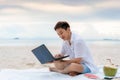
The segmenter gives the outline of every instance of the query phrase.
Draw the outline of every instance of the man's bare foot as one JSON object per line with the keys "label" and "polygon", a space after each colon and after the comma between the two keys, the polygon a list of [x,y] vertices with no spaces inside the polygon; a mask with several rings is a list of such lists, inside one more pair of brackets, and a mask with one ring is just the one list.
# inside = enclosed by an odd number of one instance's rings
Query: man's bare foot
{"label": "man's bare foot", "polygon": [[54,67],[49,67],[50,72],[51,71],[56,72],[57,69]]}
{"label": "man's bare foot", "polygon": [[57,72],[62,73],[62,70],[60,70],[54,67],[49,67],[49,70],[53,72]]}
{"label": "man's bare foot", "polygon": [[64,71],[62,70],[60,70],[54,67],[49,67],[49,70],[53,72],[63,73],[64,75]]}
{"label": "man's bare foot", "polygon": [[71,73],[67,73],[71,76],[75,76],[79,74],[80,73],[74,72],[69,72]]}
{"label": "man's bare foot", "polygon": [[76,58],[74,61],[74,63],[78,63],[79,64],[82,60],[82,58]]}

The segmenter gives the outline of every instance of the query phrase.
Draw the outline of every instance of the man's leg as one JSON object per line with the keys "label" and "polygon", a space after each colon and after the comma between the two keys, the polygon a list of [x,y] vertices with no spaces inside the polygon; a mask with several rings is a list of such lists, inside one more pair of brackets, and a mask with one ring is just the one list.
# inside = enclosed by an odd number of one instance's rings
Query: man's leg
{"label": "man's leg", "polygon": [[[50,68],[51,71],[53,71],[56,69],[54,68],[61,70],[62,70],[70,64],[70,62],[62,60],[57,60],[59,61],[54,61],[54,63],[55,67]],[[52,69],[53,69],[54,70],[52,70]]]}
{"label": "man's leg", "polygon": [[66,60],[60,60],[54,61],[55,68],[62,70],[68,66],[69,64],[73,63],[80,64],[80,63],[82,60],[82,58],[74,58],[76,59]]}
{"label": "man's leg", "polygon": [[71,64],[67,66],[67,67],[62,70],[58,71],[65,74],[72,72],[81,73],[82,73],[84,69],[83,65],[75,63],[71,63]]}
{"label": "man's leg", "polygon": [[83,65],[75,63],[72,63],[70,64],[63,69],[59,70],[61,69],[54,68],[50,68],[51,71],[57,72],[65,74],[70,74],[68,75],[74,76],[78,74],[78,73],[82,73],[84,69],[83,66]]}

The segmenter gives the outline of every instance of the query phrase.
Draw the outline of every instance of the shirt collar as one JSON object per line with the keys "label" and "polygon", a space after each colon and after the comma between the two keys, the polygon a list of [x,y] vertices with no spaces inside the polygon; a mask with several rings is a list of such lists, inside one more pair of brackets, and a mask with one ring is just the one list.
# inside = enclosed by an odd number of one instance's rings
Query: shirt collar
{"label": "shirt collar", "polygon": [[[71,38],[70,41],[72,45],[74,40],[74,36],[75,36],[73,32],[71,32]],[[68,44],[68,41],[64,41],[67,42]]]}
{"label": "shirt collar", "polygon": [[[70,42],[72,46],[74,42],[74,34],[75,33],[71,32],[71,35]],[[68,40],[67,42],[66,40],[67,44],[69,44]]]}
{"label": "shirt collar", "polygon": [[71,32],[71,37],[70,42],[73,43],[74,39],[74,34],[75,33]]}

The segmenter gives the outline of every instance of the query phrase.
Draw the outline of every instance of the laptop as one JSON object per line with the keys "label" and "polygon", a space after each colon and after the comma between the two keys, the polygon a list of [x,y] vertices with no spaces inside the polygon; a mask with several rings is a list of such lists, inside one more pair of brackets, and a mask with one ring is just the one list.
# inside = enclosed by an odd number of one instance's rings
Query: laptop
{"label": "laptop", "polygon": [[45,45],[46,44],[43,44],[39,46],[32,50],[33,53],[40,62],[42,64],[49,63],[47,62],[52,62],[56,60],[60,60],[64,58],[69,57],[69,55],[58,58],[54,58],[50,51],[48,49]]}

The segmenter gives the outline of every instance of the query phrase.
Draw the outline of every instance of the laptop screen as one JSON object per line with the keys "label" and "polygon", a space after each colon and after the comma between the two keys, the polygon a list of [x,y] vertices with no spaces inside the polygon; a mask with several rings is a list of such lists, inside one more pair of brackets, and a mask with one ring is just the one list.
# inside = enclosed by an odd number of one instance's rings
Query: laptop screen
{"label": "laptop screen", "polygon": [[55,60],[51,53],[50,52],[44,44],[42,44],[42,45],[32,50],[33,53],[36,57],[41,63],[41,64],[45,64],[45,63],[54,61]]}

